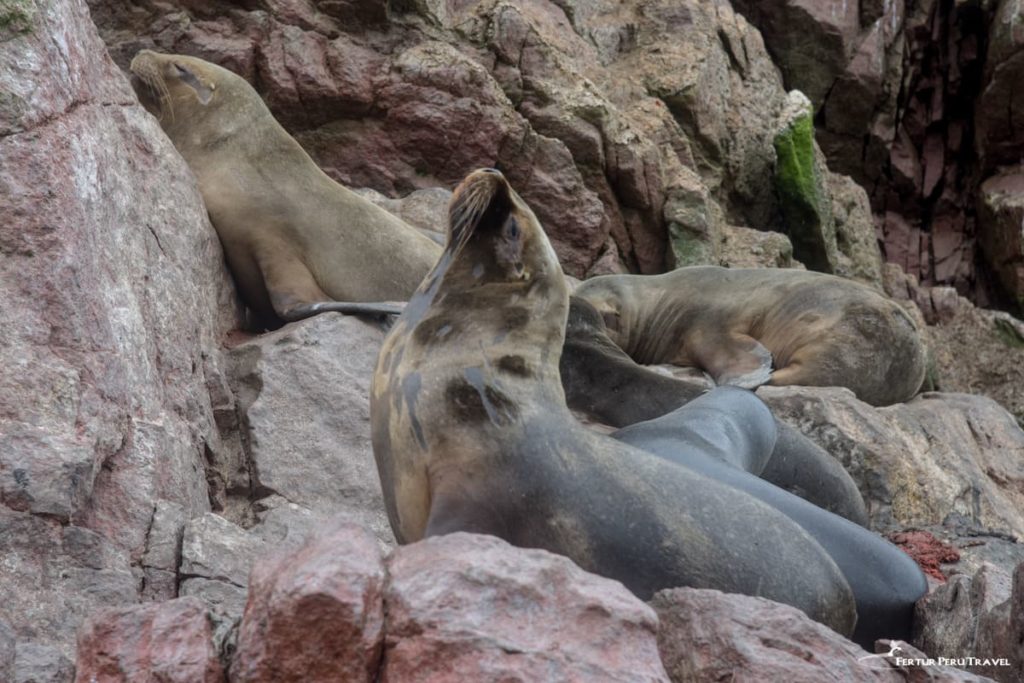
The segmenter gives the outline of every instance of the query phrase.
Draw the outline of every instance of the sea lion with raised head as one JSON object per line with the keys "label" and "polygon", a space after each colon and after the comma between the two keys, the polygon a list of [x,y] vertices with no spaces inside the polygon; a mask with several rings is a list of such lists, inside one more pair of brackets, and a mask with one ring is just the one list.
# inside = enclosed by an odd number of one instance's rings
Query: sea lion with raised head
{"label": "sea lion with raised head", "polygon": [[[408,303],[382,345],[371,389],[372,442],[389,519],[400,544],[455,531],[494,534],[518,546],[541,548],[568,556],[586,570],[619,580],[643,599],[668,586],[694,586],[757,595],[790,604],[843,634],[851,633],[857,616],[848,583],[824,549],[788,517],[743,492],[578,425],[567,408],[558,372],[570,296],[556,256],[535,216],[497,171],[481,170],[468,175],[452,196],[446,250]],[[765,443],[763,431],[747,443]]]}
{"label": "sea lion with raised head", "polygon": [[915,602],[927,592],[927,582],[919,567],[910,556],[877,534],[850,522],[745,471],[767,461],[771,449],[750,441],[752,435],[762,434],[774,427],[774,419],[759,398],[749,390],[733,387],[717,387],[668,414],[618,430],[611,437],[693,470],[716,481],[731,486],[764,502],[796,522],[824,548],[843,573],[853,593],[857,611],[857,623],[852,639],[869,650],[878,638],[910,639]]}
{"label": "sea lion with raised head", "polygon": [[907,400],[919,390],[926,374],[926,353],[916,323],[897,303],[861,284],[823,273],[784,269],[730,269],[713,266],[684,267],[659,275],[607,275],[584,281],[574,293],[592,304],[604,318],[611,340],[641,365],[664,363],[700,367],[718,383],[753,388],[762,384],[847,387],[868,404],[883,406]]}
{"label": "sea lion with raised head", "polygon": [[132,61],[133,83],[142,104],[159,119],[161,126],[192,169],[240,293],[261,326],[273,326],[328,310],[349,313],[399,313],[402,307],[381,302],[406,301],[441,253],[441,247],[407,224],[328,177],[273,117],[259,95],[241,76],[199,58],[141,50]]}
{"label": "sea lion with raised head", "polygon": [[[571,296],[565,343],[560,361],[561,378],[568,406],[604,424],[621,428],[665,415],[703,395],[703,388],[639,365],[614,344],[608,336],[603,320],[594,307],[579,297]],[[864,526],[868,524],[867,508],[857,485],[837,460],[791,425],[776,419],[777,440],[767,462],[733,462],[743,469],[824,509]]]}

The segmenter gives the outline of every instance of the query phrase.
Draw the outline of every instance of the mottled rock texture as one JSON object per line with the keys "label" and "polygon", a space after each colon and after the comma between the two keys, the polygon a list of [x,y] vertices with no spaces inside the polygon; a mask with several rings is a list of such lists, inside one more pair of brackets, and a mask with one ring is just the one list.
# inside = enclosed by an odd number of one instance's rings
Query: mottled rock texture
{"label": "mottled rock texture", "polygon": [[223,373],[215,350],[224,331],[236,323],[237,311],[217,239],[208,221],[192,176],[104,50],[83,1],[43,2],[4,3],[0,32],[0,296],[0,360],[6,371],[0,373],[0,556],[4,557],[0,590],[0,618],[10,625],[20,646],[57,645],[64,656],[74,659],[73,633],[84,616],[98,607],[138,602],[142,586],[140,564],[157,500],[174,501],[191,515],[210,509],[204,464],[207,455],[221,448],[206,384]]}
{"label": "mottled rock texture", "polygon": [[917,317],[924,329],[931,360],[928,382],[932,388],[955,392],[983,394],[995,400],[1012,413],[1020,424],[1024,427],[1024,322],[1004,312],[979,309],[950,287],[920,287],[915,279],[890,264],[885,267],[884,290]]}
{"label": "mottled rock texture", "polygon": [[[808,683],[858,681],[979,681],[984,680],[953,668],[944,666],[900,666],[894,657],[888,656],[888,641],[873,655],[791,607],[760,598],[699,589],[679,588],[658,592],[651,603],[660,618],[658,645],[667,671],[674,683],[694,681],[785,681],[789,683]],[[924,653],[915,653],[906,643],[894,643],[902,648],[897,656],[925,658]]]}
{"label": "mottled rock texture", "polygon": [[[653,273],[684,262],[730,262],[721,247],[731,226],[786,232],[783,212],[773,184],[775,121],[786,98],[780,77],[758,33],[725,2],[649,0],[578,2],[391,2],[384,22],[354,20],[331,2],[245,4],[143,1],[126,12],[120,3],[91,0],[94,15],[115,58],[123,67],[140,47],[192,54],[218,62],[252,81],[275,114],[329,174],[344,183],[397,197],[419,189],[453,186],[473,167],[499,167],[542,220],[567,271],[574,276],[627,269]],[[856,270],[870,273],[878,247],[869,239],[870,253],[855,252]]]}
{"label": "mottled rock texture", "polygon": [[[0,378],[0,680],[70,681],[78,626],[99,608],[112,608],[86,626],[79,675],[90,675],[87,660],[125,677],[161,661],[168,680],[218,679],[219,660],[231,656],[254,565],[275,551],[290,557],[327,516],[340,511],[360,524],[368,564],[392,543],[369,445],[366,388],[383,330],[357,319],[330,314],[257,337],[234,331],[243,320],[192,176],[118,71],[140,47],[195,54],[232,68],[255,84],[277,116],[334,178],[379,193],[389,209],[425,230],[443,222],[444,194],[473,166],[499,166],[539,214],[569,274],[651,271],[692,263],[795,267],[774,146],[789,90],[803,90],[812,101],[817,199],[827,270],[878,284],[880,260],[871,211],[887,244],[887,256],[929,282],[952,282],[963,294],[989,291],[973,250],[1015,272],[1016,197],[1013,119],[1018,7],[1010,2],[988,2],[848,3],[839,15],[807,1],[762,3],[821,50],[790,59],[726,1],[666,0],[299,1],[89,0],[113,59],[108,58],[83,0],[12,0],[0,5]],[[526,680],[663,680],[651,612],[614,584],[585,575],[565,560],[466,536],[400,549],[387,563],[393,582],[381,589],[391,633],[379,663],[387,680],[504,676]],[[1004,569],[1020,549],[997,533],[1023,533],[1021,433],[991,400],[939,393],[880,412],[837,390],[764,391],[777,409],[851,467],[879,528],[964,522],[971,533],[986,532],[985,556]],[[942,389],[986,391],[1020,416],[1020,322],[972,308],[950,289],[907,284],[903,298],[929,322]],[[295,585],[290,564],[258,587]],[[372,644],[354,661],[358,676],[372,676]],[[1000,18],[983,40],[979,27],[989,11]]]}
{"label": "mottled rock texture", "polygon": [[230,680],[239,683],[274,683],[280,681],[302,681],[306,683],[324,683],[342,681],[375,681],[383,647],[384,611],[383,593],[385,574],[380,548],[373,535],[357,525],[340,524],[322,533],[297,550],[257,563],[250,580],[249,598],[242,621]]}
{"label": "mottled rock texture", "polygon": [[76,683],[133,683],[139,681],[157,681],[169,683],[221,683],[225,681],[224,671],[213,638],[213,630],[206,606],[196,598],[186,597],[169,601],[138,606],[103,609],[93,614],[79,632]]}
{"label": "mottled rock texture", "polygon": [[[1001,167],[1019,164],[1024,125],[1024,108],[1014,94],[1024,74],[1024,36],[1021,32],[1022,8],[1013,0],[954,2],[908,0],[843,2],[812,0],[733,0],[734,8],[761,30],[768,50],[781,70],[785,88],[802,90],[812,101],[818,140],[833,171],[851,176],[868,191],[887,261],[896,263],[926,286],[947,285],[982,306],[995,302],[1021,311],[1022,302],[1020,221],[1007,229],[1022,191],[1002,177]],[[992,182],[1003,185],[1010,193],[994,200]]]}
{"label": "mottled rock texture", "polygon": [[389,583],[385,593],[387,615],[386,642],[381,679],[389,681],[580,681],[668,681],[657,652],[655,614],[619,583],[584,572],[566,558],[539,550],[519,550],[494,537],[460,533],[425,540],[396,550],[388,560]]}

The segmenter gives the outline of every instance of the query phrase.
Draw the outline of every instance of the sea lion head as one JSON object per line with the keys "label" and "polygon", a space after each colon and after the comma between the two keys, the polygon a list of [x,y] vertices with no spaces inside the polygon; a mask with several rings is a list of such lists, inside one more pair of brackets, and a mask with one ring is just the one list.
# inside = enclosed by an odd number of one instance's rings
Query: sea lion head
{"label": "sea lion head", "polygon": [[628,333],[626,321],[623,320],[623,300],[625,293],[621,284],[622,276],[601,276],[587,280],[580,284],[574,292],[574,296],[589,305],[589,309],[601,319],[603,331],[616,345],[623,346],[627,341]]}
{"label": "sea lion head", "polygon": [[[500,172],[483,168],[470,174],[455,190],[449,208],[449,228],[445,249],[432,271],[424,279],[382,345],[372,392],[375,411],[404,411],[421,415],[427,410],[440,409],[437,405],[421,406],[416,400],[420,386],[436,395],[448,396],[452,381],[482,388],[492,407],[505,404],[494,398],[498,392],[517,397],[515,386],[524,381],[533,402],[542,394],[550,394],[565,404],[557,369],[564,340],[569,295],[559,262],[537,218]],[[390,437],[375,436],[380,444]]]}
{"label": "sea lion head", "polygon": [[[406,310],[406,323],[416,324],[427,306],[436,302],[450,308],[482,311],[477,314],[490,319],[500,308],[508,328],[522,327],[541,314],[559,318],[558,325],[564,335],[565,314],[568,304],[568,289],[556,255],[533,211],[513,189],[503,174],[495,169],[479,169],[469,174],[454,191],[449,208],[449,224],[445,250],[432,272],[425,279]],[[550,308],[560,309],[561,313],[547,313]]]}
{"label": "sea lion head", "polygon": [[192,125],[219,109],[228,98],[224,85],[233,79],[244,80],[223,68],[195,57],[160,53],[149,50],[141,50],[131,61],[132,84],[143,106],[160,121],[165,128],[180,120]]}
{"label": "sea lion head", "polygon": [[529,284],[537,278],[547,278],[556,270],[561,275],[557,259],[538,220],[531,209],[512,188],[502,173],[496,169],[486,168],[471,172],[454,191],[449,208],[448,249],[452,251],[457,263],[470,268],[468,274],[473,282],[480,283]]}

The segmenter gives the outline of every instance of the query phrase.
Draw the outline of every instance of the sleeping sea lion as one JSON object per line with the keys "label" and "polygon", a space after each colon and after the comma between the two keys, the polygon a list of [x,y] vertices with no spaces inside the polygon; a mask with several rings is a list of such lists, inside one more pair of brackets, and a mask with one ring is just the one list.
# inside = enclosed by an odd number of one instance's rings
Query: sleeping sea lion
{"label": "sleeping sea lion", "polygon": [[730,269],[713,266],[684,267],[659,275],[607,275],[585,280],[574,294],[590,302],[604,318],[611,340],[640,364],[668,363],[703,368],[718,383],[753,388],[762,384],[847,387],[868,404],[883,406],[907,400],[918,391],[925,377],[926,355],[916,323],[899,305],[864,285],[831,275],[788,269]]}
{"label": "sleeping sea lion", "polygon": [[[637,364],[611,341],[601,317],[589,303],[579,297],[571,296],[565,343],[560,361],[561,379],[569,407],[607,425],[621,428],[665,415],[702,395],[705,389],[688,382],[661,374]],[[867,526],[869,520],[866,506],[857,485],[837,460],[794,427],[776,419],[777,441],[767,462],[741,465],[742,469],[861,526]]]}

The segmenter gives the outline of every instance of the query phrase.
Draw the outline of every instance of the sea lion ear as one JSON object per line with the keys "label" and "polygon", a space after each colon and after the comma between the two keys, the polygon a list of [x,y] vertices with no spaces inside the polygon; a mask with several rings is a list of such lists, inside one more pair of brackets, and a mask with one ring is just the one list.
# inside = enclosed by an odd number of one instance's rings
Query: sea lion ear
{"label": "sea lion ear", "polygon": [[192,88],[196,93],[197,97],[202,104],[207,105],[212,97],[213,88],[207,85],[188,67],[178,62],[173,62],[172,69],[181,82]]}
{"label": "sea lion ear", "polygon": [[501,229],[512,210],[511,188],[502,174],[492,169],[481,169],[470,174],[456,190],[449,207],[449,247],[454,247],[456,251],[461,250],[473,235],[495,232]]}

